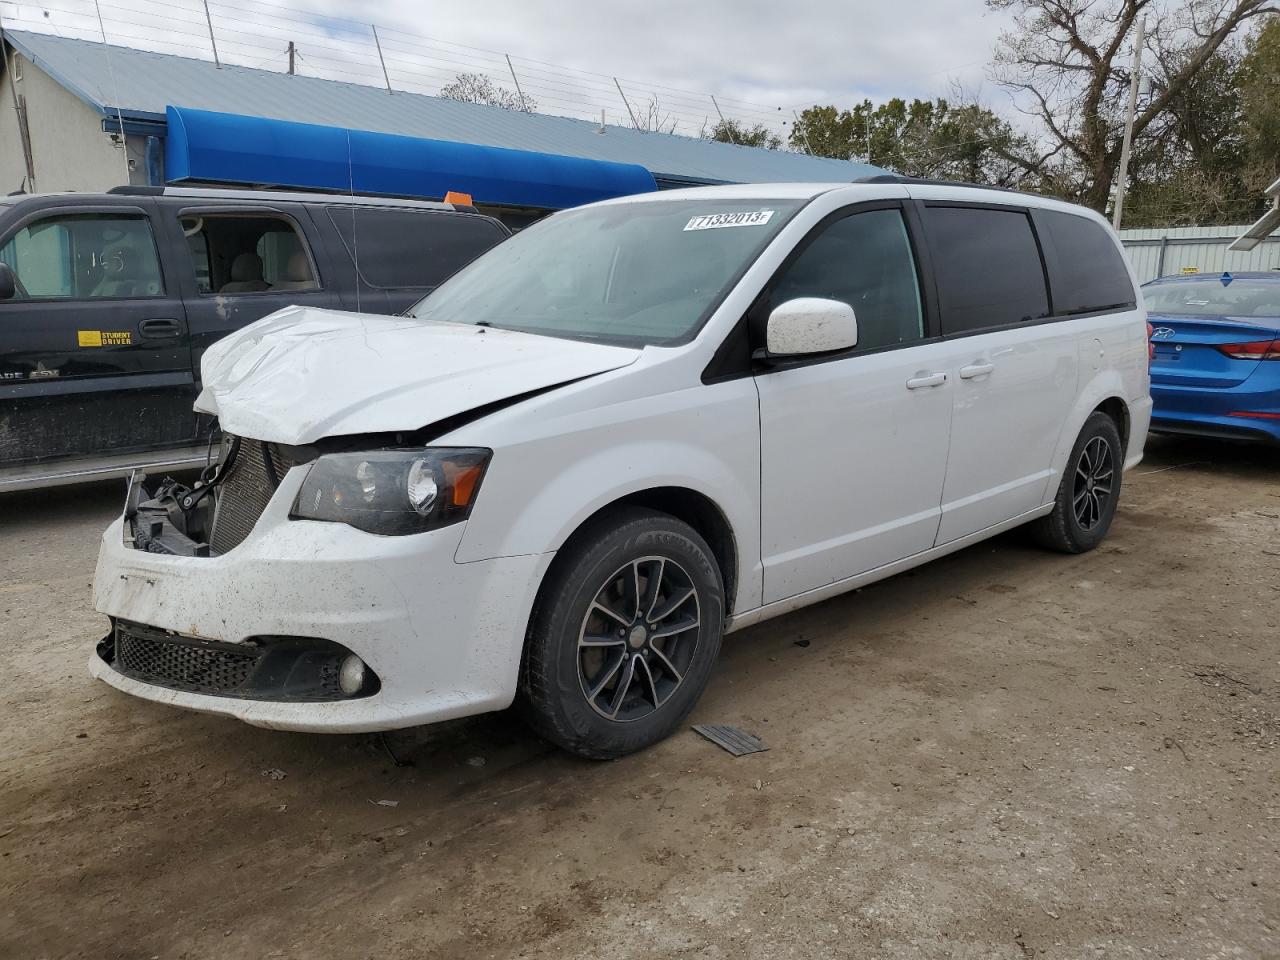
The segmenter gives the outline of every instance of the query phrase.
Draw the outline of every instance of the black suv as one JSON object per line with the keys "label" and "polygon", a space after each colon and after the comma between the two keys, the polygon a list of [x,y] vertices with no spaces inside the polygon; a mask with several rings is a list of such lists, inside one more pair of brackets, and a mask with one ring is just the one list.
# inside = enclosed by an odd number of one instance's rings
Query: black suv
{"label": "black suv", "polygon": [[467,206],[406,200],[296,193],[139,187],[94,194],[49,194],[0,198],[0,491],[128,474],[133,468],[175,468],[203,463],[213,424],[193,411],[202,352],[215,340],[278,309],[293,305],[393,314],[405,310],[459,268],[509,235],[507,227]]}

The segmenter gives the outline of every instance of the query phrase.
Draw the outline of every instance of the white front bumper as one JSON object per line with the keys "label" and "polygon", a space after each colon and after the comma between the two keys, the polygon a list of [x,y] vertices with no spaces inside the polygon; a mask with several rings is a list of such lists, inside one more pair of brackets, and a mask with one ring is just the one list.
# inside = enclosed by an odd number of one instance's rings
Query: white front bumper
{"label": "white front bumper", "polygon": [[122,519],[112,524],[103,536],[94,585],[94,608],[110,616],[205,639],[240,643],[253,636],[281,635],[323,638],[344,645],[366,662],[381,679],[381,690],[369,697],[342,702],[288,703],[188,693],[136,681],[117,672],[94,653],[90,659],[90,673],[126,693],[195,710],[230,715],[257,726],[318,732],[355,732],[399,728],[505,708],[514,698],[523,643],[534,596],[552,555],[530,555],[457,564],[454,559],[465,523],[405,538],[374,536],[338,523],[289,520],[287,514],[303,470],[288,475],[250,536],[233,551],[212,559],[148,554],[124,544]]}

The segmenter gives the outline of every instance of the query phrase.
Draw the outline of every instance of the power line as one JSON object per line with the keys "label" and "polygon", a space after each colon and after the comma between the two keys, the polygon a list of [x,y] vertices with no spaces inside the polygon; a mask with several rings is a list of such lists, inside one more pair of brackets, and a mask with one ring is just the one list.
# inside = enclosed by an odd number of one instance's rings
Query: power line
{"label": "power line", "polygon": [[[459,73],[475,72],[501,83],[508,81],[507,70],[516,67],[527,94],[579,119],[596,120],[602,107],[616,109],[619,101],[610,91],[612,76],[514,55],[509,66],[506,54],[430,37],[399,28],[382,27],[385,63],[396,65],[394,85],[433,93],[432,76],[451,79]],[[345,18],[311,14],[283,4],[264,2],[252,8],[211,0],[209,6],[216,33],[220,61],[258,70],[280,59],[278,42],[303,39],[309,52],[306,62],[322,76],[334,72],[343,80],[373,84],[380,75],[367,25]],[[204,2],[197,8],[163,0],[153,0],[146,10],[127,4],[101,0],[106,41],[137,48],[170,48],[207,61],[213,48],[204,29]],[[632,91],[643,90],[673,119],[695,129],[705,120],[710,95],[663,84],[620,78]],[[742,122],[760,124],[785,136],[789,124],[775,108],[733,97],[720,97]],[[93,13],[60,4],[46,3],[37,7],[43,12],[54,12],[63,27],[81,34],[92,34]],[[59,29],[54,17],[30,18],[31,5],[0,0],[19,14],[14,23],[46,31]],[[343,25],[343,29],[327,32],[323,24]],[[156,7],[165,12],[156,18]]]}

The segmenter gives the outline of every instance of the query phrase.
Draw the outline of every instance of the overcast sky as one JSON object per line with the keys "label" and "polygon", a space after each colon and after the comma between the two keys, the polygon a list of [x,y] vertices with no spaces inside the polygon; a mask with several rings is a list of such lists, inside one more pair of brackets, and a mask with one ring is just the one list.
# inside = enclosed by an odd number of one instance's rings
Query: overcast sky
{"label": "overcast sky", "polygon": [[[766,119],[783,133],[793,111],[818,102],[847,106],[866,97],[878,102],[893,96],[928,98],[947,94],[956,80],[1004,113],[1009,109],[1004,94],[983,80],[995,40],[1008,20],[978,0],[648,0],[643,4],[601,0],[477,0],[470,2],[391,0],[360,6],[338,0],[209,0],[223,61],[284,70],[286,42],[297,41],[299,72],[380,85],[383,78],[368,22],[376,21],[394,87],[433,94],[459,71],[476,70],[512,87],[504,54],[511,54],[523,85],[544,112],[597,117],[603,109],[611,122],[626,122],[625,108],[611,78],[618,77],[634,109],[655,95],[663,111],[679,122],[678,133],[694,134],[703,118],[716,119],[710,95],[716,95],[725,114],[753,122]],[[101,0],[107,37],[112,43],[210,57],[202,0]],[[94,0],[57,0],[56,6],[0,0],[0,11],[11,28],[35,28],[91,39],[99,38]]]}
{"label": "overcast sky", "polygon": [[[982,0],[666,0],[627,3],[608,0],[493,0],[467,4],[392,0],[367,8],[382,20],[431,36],[585,70],[784,107],[834,101],[844,104],[868,96],[877,100],[896,95],[929,97],[946,91],[950,77],[978,85],[1005,17],[988,11]],[[322,0],[306,5],[326,13],[350,12],[350,5]]]}

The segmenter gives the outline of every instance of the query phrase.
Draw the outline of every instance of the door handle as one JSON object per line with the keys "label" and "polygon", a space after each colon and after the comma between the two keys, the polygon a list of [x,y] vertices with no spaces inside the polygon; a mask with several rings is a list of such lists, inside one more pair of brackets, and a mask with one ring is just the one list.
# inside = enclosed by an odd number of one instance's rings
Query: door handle
{"label": "door handle", "polygon": [[143,339],[163,339],[176,338],[182,334],[182,325],[178,320],[166,318],[144,319],[137,325]]}
{"label": "door handle", "polygon": [[946,373],[922,373],[906,381],[906,387],[910,390],[940,386],[946,382],[947,377]]}
{"label": "door handle", "polygon": [[965,379],[972,379],[985,376],[993,372],[994,368],[994,363],[982,361],[973,363],[960,368],[959,373],[960,378]]}

